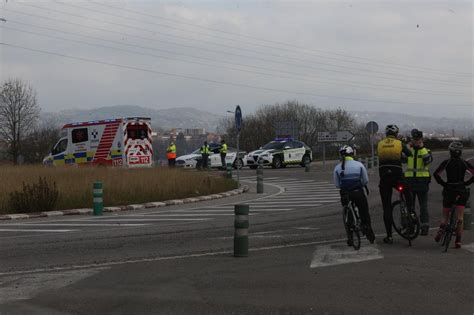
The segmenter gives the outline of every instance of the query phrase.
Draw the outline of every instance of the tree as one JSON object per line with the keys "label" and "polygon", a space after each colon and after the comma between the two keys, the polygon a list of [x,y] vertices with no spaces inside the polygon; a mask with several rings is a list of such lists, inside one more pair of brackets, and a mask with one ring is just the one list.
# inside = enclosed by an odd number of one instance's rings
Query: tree
{"label": "tree", "polygon": [[25,163],[38,163],[42,162],[43,158],[48,154],[53,146],[57,142],[60,137],[60,128],[59,123],[55,121],[50,119],[43,122],[34,127],[32,131],[28,135],[28,141],[22,141],[22,154],[24,158]]}
{"label": "tree", "polygon": [[31,86],[19,79],[11,79],[3,83],[0,88],[0,136],[7,146],[9,155],[15,165],[18,163],[18,158],[21,153],[21,147],[22,141],[26,135],[31,132],[38,118],[40,109],[36,100],[36,93]]}

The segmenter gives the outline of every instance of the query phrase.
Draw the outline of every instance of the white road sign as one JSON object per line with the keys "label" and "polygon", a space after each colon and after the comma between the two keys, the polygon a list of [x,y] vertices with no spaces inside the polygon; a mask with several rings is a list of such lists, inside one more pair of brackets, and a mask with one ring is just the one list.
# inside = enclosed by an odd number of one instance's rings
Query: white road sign
{"label": "white road sign", "polygon": [[347,130],[342,130],[344,131],[334,131],[322,132],[318,132],[318,142],[343,142],[350,141],[354,136],[354,135],[351,131]]}

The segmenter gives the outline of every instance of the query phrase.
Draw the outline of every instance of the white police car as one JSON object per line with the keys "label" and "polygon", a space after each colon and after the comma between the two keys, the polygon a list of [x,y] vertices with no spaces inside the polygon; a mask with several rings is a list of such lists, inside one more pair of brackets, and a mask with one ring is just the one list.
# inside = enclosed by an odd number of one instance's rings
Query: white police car
{"label": "white police car", "polygon": [[[193,168],[198,168],[202,165],[201,157],[200,148],[189,154],[177,157],[176,162],[176,167]],[[240,151],[237,159],[237,150],[228,146],[228,151],[226,155],[226,164],[230,163],[235,169],[239,168],[240,170],[246,164],[245,157],[246,152]],[[221,159],[219,151],[220,145],[216,143],[209,143],[210,151],[209,157],[209,161],[211,168],[218,168],[222,166]]]}
{"label": "white police car", "polygon": [[312,159],[312,151],[307,145],[300,141],[297,141],[290,138],[276,138],[275,140],[268,143],[259,149],[249,153],[246,158],[246,163],[252,170],[258,167],[259,160],[262,160],[264,166],[271,166],[274,168],[286,167],[288,165],[300,165],[304,167],[306,163],[311,163]]}

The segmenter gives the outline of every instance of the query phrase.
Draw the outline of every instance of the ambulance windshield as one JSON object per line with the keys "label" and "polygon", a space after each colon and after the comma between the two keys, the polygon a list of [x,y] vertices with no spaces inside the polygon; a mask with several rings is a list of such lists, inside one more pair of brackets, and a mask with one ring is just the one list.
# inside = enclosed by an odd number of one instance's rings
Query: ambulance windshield
{"label": "ambulance windshield", "polygon": [[142,140],[147,139],[148,135],[148,130],[147,128],[143,126],[138,126],[140,127],[131,127],[127,128],[127,134],[128,138],[134,140],[138,139]]}

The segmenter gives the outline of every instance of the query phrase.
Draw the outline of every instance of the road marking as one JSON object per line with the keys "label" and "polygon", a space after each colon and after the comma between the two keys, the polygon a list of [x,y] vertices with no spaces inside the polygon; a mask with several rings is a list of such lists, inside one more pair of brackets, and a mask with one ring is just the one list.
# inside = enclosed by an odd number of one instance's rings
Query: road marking
{"label": "road marking", "polygon": [[[310,199],[314,200],[324,196],[314,196],[310,195],[308,196],[295,197],[294,199],[299,200]],[[293,198],[293,196],[282,196],[277,198],[271,199],[274,200],[286,200],[290,198]],[[325,197],[337,198],[340,199],[340,196],[336,196],[326,195]]]}
{"label": "road marking", "polygon": [[60,233],[76,231],[77,230],[63,229],[54,230],[52,229],[0,229],[0,232],[46,232],[50,233],[51,232],[55,233]]}
{"label": "road marking", "polygon": [[316,250],[314,251],[310,266],[312,268],[324,267],[336,265],[352,263],[375,260],[384,258],[381,252],[376,245],[367,245],[363,244],[359,250],[355,250],[351,247],[344,244],[339,244],[335,245],[331,245],[317,246]]}
{"label": "road marking", "polygon": [[[266,205],[273,204],[277,205],[284,204],[288,205],[307,204],[310,200],[292,200],[278,201],[280,200],[270,201],[271,200],[268,201],[255,203],[255,204],[262,205]],[[320,200],[314,199],[315,202],[320,203],[332,202],[339,201],[339,199],[331,199],[327,198],[326,200]]]}
{"label": "road marking", "polygon": [[114,223],[103,223],[105,224],[99,223],[96,224],[92,223],[12,223],[8,225],[15,226],[34,226],[38,227],[43,226],[110,226],[114,225],[127,226],[142,226],[146,224],[134,224]]}
{"label": "road marking", "polygon": [[[151,258],[133,259],[121,261],[98,263],[78,265],[74,265],[63,267],[59,267],[42,268],[27,270],[7,272],[0,272],[0,276],[5,276],[26,274],[50,272],[69,270],[73,270],[93,268],[115,266],[119,265],[132,264],[147,262],[151,262],[175,260],[194,258],[218,256],[223,255],[229,255],[233,254],[233,250],[224,250],[224,251],[197,253],[199,254],[192,254],[172,256],[157,257]],[[249,248],[249,252],[255,252],[281,249],[288,248],[301,247],[325,244],[329,244],[345,242],[345,239],[336,239],[334,240],[318,241],[297,243],[262,247],[256,248]]]}
{"label": "road marking", "polygon": [[472,244],[463,245],[462,248],[467,250],[471,252],[474,252],[474,243],[470,243]]}

